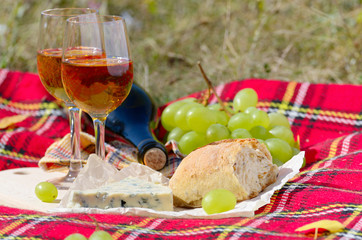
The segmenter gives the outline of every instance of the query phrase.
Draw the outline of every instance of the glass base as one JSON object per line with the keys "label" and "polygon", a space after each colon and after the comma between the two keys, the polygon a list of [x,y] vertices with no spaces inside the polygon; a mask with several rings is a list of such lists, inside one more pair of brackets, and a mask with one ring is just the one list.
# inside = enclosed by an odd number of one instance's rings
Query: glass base
{"label": "glass base", "polygon": [[78,175],[79,171],[70,171],[63,177],[51,179],[48,180],[48,182],[53,183],[59,191],[60,190],[68,190],[74,181],[75,179]]}

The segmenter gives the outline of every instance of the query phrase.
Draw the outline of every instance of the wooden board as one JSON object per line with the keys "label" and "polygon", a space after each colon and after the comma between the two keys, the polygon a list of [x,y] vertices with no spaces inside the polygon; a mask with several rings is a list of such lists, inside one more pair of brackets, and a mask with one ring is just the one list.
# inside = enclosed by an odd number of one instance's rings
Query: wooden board
{"label": "wooden board", "polygon": [[64,176],[66,174],[62,172],[46,172],[39,168],[35,167],[33,168],[21,168],[5,170],[0,172],[0,205],[2,205],[17,208],[41,211],[44,212],[50,209],[54,208],[58,206],[61,199],[65,195],[66,190],[58,190],[58,196],[56,200],[52,203],[46,203],[39,200],[36,196],[34,191],[36,186],[39,182],[46,181]]}

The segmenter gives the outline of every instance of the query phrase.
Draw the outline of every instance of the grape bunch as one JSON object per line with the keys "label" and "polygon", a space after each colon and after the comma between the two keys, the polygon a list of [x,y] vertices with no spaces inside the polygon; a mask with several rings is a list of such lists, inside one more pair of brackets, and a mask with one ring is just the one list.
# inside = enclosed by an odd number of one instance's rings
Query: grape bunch
{"label": "grape bunch", "polygon": [[248,138],[254,138],[267,146],[273,158],[273,162],[279,166],[288,161],[291,157],[299,152],[299,143],[295,139],[288,120],[285,115],[277,112],[267,113],[256,108],[258,101],[258,96],[254,89],[246,88],[239,91],[235,96],[232,102],[223,107],[219,103],[205,106],[197,101],[195,98],[187,98],[173,103],[167,106],[162,113],[161,118],[161,122],[163,126],[168,132],[167,141],[173,140],[177,142],[180,152],[186,155],[192,151],[209,143],[225,139]]}

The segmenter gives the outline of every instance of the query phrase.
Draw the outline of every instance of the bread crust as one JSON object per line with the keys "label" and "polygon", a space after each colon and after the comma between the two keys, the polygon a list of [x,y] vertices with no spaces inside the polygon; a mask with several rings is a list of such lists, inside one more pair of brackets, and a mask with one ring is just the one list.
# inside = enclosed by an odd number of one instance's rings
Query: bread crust
{"label": "bread crust", "polygon": [[171,179],[169,185],[173,192],[174,198],[174,205],[180,207],[201,207],[201,202],[204,195],[213,189],[223,188],[229,190],[234,193],[238,201],[249,199],[255,197],[267,186],[275,182],[278,171],[278,167],[272,163],[272,158],[268,150],[264,144],[260,144],[256,139],[228,139],[209,144],[194,151],[184,158]]}

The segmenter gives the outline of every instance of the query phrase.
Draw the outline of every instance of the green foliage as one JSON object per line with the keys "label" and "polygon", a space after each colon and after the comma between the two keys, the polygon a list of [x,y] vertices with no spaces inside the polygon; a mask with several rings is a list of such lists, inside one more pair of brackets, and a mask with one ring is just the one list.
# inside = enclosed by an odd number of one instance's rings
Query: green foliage
{"label": "green foliage", "polygon": [[189,0],[181,1],[153,0],[103,0],[56,0],[48,1],[26,0],[3,0],[0,12],[0,67],[26,71],[36,72],[36,44],[40,12],[45,9],[59,7],[97,7],[102,14],[122,15],[126,18],[131,42],[131,49],[135,64],[135,80],[149,91],[158,105],[207,87],[197,66],[199,60],[214,85],[244,78],[262,78],[316,82],[320,83],[327,82],[361,84],[362,61],[361,57],[362,47],[362,8],[360,0],[308,0],[304,1],[250,0],[241,1],[233,0],[224,1],[220,0],[206,1]]}

